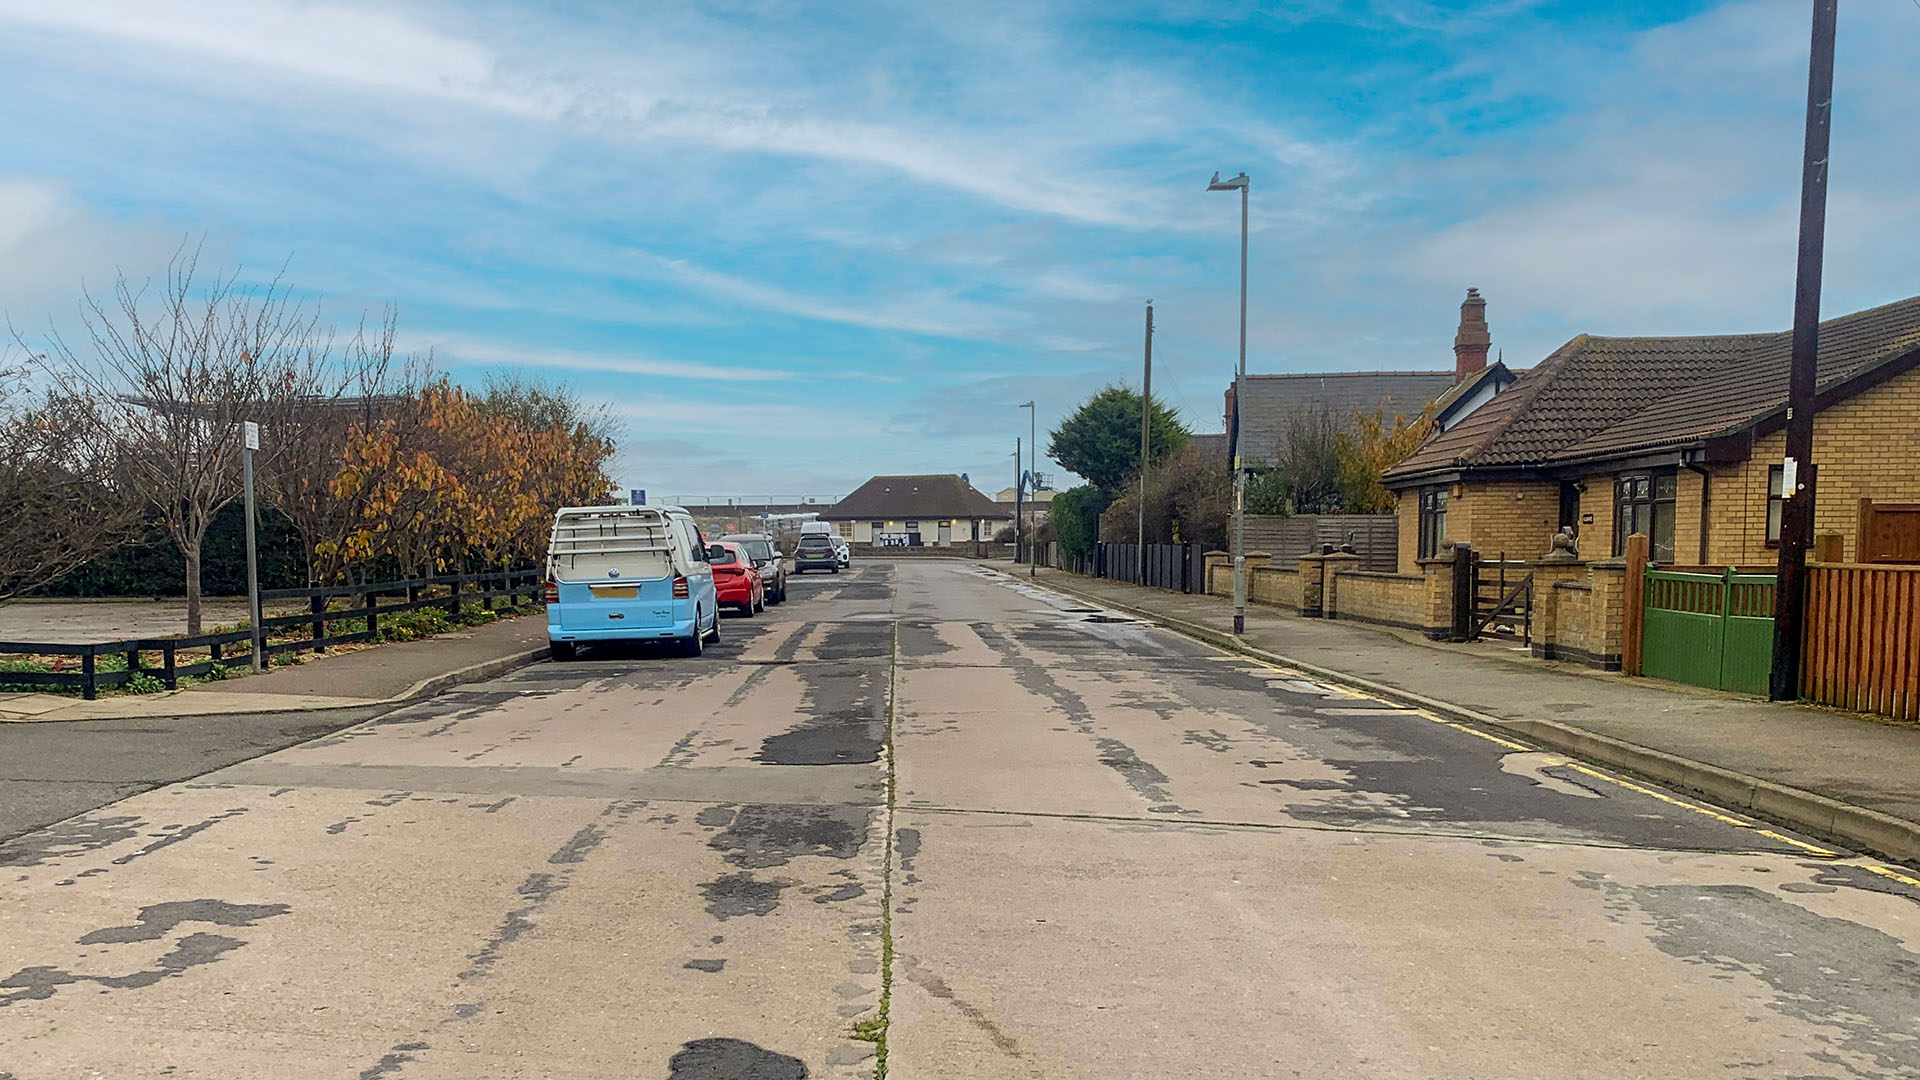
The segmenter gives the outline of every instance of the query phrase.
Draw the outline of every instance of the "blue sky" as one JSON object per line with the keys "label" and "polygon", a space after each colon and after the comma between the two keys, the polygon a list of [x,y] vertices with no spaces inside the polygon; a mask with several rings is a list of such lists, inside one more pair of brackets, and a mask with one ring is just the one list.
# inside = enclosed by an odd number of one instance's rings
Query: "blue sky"
{"label": "blue sky", "polygon": [[[1463,290],[1481,288],[1498,350],[1528,365],[1574,333],[1689,333],[1783,328],[1789,321],[1809,8],[1805,0],[1720,3],[1336,0],[1234,5],[1181,2],[898,4],[760,2],[512,4],[0,0],[0,307],[18,328],[71,319],[80,283],[155,272],[184,237],[205,235],[212,261],[269,274],[291,255],[290,278],[342,321],[397,303],[403,341],[464,380],[497,365],[561,376],[626,419],[617,479],[661,493],[841,495],[874,472],[966,472],[987,491],[1006,485],[1031,397],[1043,430],[1108,380],[1138,380],[1142,303],[1156,301],[1156,389],[1199,430],[1215,430],[1236,344],[1237,200],[1203,190],[1213,170],[1254,176],[1249,370],[1444,369]],[[1826,311],[1836,313],[1920,293],[1920,154],[1910,133],[1920,73],[1920,4],[1864,0],[1841,11]]]}

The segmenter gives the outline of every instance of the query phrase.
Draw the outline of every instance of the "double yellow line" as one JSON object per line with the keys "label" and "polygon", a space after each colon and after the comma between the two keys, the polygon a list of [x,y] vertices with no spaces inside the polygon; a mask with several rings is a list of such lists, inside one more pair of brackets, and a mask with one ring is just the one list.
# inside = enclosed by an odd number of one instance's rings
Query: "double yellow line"
{"label": "double yellow line", "polygon": [[[1563,767],[1600,781],[1634,792],[1791,847],[1807,855],[1862,869],[1920,890],[1920,880],[1891,867],[1862,860],[1849,860],[1844,853],[1826,848],[1734,816],[1601,771],[1580,763],[1557,757],[1548,757],[1544,764],[1550,767]],[[1410,708],[1346,686],[1327,686],[1332,690],[1377,703],[1518,752],[1535,752],[1536,748],[1415,708]],[[1258,659],[1202,642],[1222,654],[1222,659],[1230,659],[1318,686],[1325,685],[1306,673],[1267,663]]]}

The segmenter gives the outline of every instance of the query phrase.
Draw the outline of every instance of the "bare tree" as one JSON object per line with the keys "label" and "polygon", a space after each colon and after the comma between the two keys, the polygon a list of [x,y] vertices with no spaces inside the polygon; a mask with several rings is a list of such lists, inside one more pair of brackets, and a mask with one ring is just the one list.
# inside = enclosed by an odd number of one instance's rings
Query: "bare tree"
{"label": "bare tree", "polygon": [[[201,552],[206,533],[218,511],[241,495],[242,424],[253,420],[269,431],[291,416],[296,402],[337,397],[340,389],[330,359],[332,340],[320,327],[317,313],[276,278],[263,287],[241,287],[236,274],[197,281],[198,251],[183,247],[170,263],[163,283],[134,285],[120,274],[108,299],[87,293],[81,312],[88,341],[79,351],[53,331],[43,363],[57,380],[93,401],[118,442],[125,476],[149,497],[153,511],[184,557],[188,634],[201,631]],[[269,437],[257,462],[270,468],[278,451]]]}
{"label": "bare tree", "polygon": [[106,421],[87,397],[55,391],[34,392],[23,369],[0,369],[0,508],[0,603],[55,580],[130,539],[139,529],[144,502],[116,472],[117,457],[100,451],[97,436]]}
{"label": "bare tree", "polygon": [[[344,391],[335,397],[311,395],[289,402],[275,439],[278,452],[263,481],[275,506],[286,515],[301,537],[310,585],[341,580],[355,560],[346,542],[370,514],[369,502],[383,489],[383,476],[368,476],[364,467],[351,486],[341,484],[350,444],[368,432],[392,431],[403,453],[417,441],[420,412],[414,405],[431,376],[431,356],[396,358],[394,351],[397,317],[390,307],[372,329],[363,322],[338,354],[335,381]],[[391,471],[399,463],[392,457],[372,465],[372,470]]]}

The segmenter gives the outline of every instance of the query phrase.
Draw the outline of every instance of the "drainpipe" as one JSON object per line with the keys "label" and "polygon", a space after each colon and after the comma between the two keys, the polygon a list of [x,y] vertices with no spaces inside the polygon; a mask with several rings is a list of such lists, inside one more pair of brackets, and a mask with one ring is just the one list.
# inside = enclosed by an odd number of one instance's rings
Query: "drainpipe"
{"label": "drainpipe", "polygon": [[1708,563],[1712,473],[1705,467],[1688,461],[1685,466],[1688,470],[1696,473],[1702,478],[1702,493],[1700,503],[1700,518],[1698,564],[1703,567]]}

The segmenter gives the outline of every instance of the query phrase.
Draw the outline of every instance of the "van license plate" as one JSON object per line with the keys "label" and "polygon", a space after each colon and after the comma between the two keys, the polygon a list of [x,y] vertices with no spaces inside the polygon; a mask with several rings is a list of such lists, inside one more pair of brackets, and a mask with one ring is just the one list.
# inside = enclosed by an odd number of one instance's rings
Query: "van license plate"
{"label": "van license plate", "polygon": [[638,586],[595,586],[590,590],[595,599],[635,599],[638,595]]}

